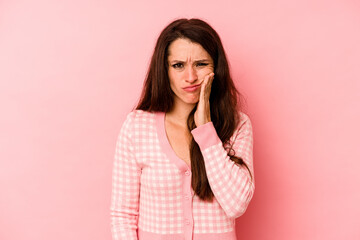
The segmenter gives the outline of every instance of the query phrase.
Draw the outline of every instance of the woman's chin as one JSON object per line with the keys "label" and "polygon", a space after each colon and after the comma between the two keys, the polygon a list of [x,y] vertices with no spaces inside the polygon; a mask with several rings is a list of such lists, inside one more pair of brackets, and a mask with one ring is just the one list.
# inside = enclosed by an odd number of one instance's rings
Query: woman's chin
{"label": "woman's chin", "polygon": [[186,96],[178,97],[178,101],[179,100],[184,103],[187,104],[196,105],[194,104],[198,103],[199,99],[199,95],[194,95],[190,96]]}
{"label": "woman's chin", "polygon": [[196,104],[199,100],[199,98],[197,97],[195,98],[186,99],[188,100],[184,102],[187,102],[185,103],[192,104]]}

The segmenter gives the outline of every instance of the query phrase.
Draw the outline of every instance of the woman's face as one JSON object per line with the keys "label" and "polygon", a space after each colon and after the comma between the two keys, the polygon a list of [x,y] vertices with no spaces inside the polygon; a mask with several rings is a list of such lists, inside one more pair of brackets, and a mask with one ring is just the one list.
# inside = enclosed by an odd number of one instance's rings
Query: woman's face
{"label": "woman's face", "polygon": [[[200,44],[192,42],[188,39],[179,38],[170,44],[168,50],[168,62],[169,66],[168,70],[168,74],[172,91],[175,93],[174,100],[189,104],[194,104],[199,101],[200,89],[201,89],[200,84],[202,83],[206,75],[214,71],[214,64],[212,58]],[[195,85],[199,85],[195,90],[184,89],[184,88]]]}

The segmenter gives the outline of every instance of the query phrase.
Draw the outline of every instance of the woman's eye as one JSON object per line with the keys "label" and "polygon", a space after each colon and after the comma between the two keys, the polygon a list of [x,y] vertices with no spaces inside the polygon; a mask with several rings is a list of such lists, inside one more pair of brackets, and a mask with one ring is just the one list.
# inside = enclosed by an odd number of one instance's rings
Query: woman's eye
{"label": "woman's eye", "polygon": [[175,68],[177,68],[182,66],[182,64],[180,63],[176,63],[178,64],[171,65]]}
{"label": "woman's eye", "polygon": [[[182,68],[183,66],[183,64],[181,63],[178,63],[171,65],[175,68]],[[206,66],[209,64],[207,63],[198,63],[197,66]]]}

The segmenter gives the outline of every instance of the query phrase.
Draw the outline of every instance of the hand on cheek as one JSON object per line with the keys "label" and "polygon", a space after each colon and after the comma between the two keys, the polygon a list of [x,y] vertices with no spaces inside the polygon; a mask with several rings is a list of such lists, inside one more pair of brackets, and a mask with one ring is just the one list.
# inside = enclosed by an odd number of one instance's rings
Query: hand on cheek
{"label": "hand on cheek", "polygon": [[214,78],[214,74],[215,73],[211,72],[204,77],[204,81],[202,83],[200,93],[199,100],[196,111],[194,114],[194,119],[196,127],[197,127],[211,121],[210,106],[209,99],[211,91],[211,88],[212,82]]}

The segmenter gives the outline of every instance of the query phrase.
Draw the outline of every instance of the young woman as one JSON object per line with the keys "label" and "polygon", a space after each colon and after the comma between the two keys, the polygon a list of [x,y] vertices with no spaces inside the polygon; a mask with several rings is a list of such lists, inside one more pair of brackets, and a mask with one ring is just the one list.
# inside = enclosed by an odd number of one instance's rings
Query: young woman
{"label": "young woman", "polygon": [[249,117],[240,110],[240,94],[235,87],[231,77],[226,55],[219,37],[215,30],[207,23],[202,20],[194,19],[177,19],[164,28],[157,41],[144,85],[143,92],[137,107],[128,114],[118,136],[114,160],[111,208],[112,235],[113,239],[134,240],[216,240],[236,240],[235,229],[235,219],[244,213],[254,193],[253,152],[253,138],[252,127]]}

